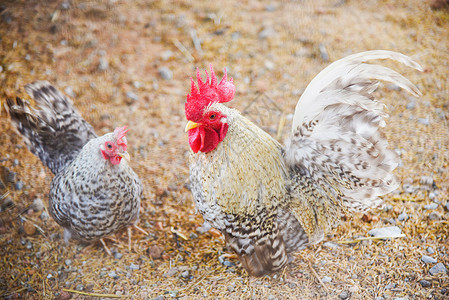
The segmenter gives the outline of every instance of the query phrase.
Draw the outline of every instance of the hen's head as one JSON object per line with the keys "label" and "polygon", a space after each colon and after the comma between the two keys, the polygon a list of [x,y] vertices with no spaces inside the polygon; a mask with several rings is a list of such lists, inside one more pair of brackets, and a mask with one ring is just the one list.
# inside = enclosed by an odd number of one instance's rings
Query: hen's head
{"label": "hen's head", "polygon": [[185,104],[185,112],[188,122],[185,129],[188,133],[189,137],[189,144],[192,150],[196,153],[199,151],[204,152],[209,152],[213,150],[217,147],[218,143],[222,141],[226,135],[228,128],[227,118],[222,105],[216,104],[227,102],[233,99],[235,91],[235,87],[232,78],[227,82],[227,74],[225,68],[223,77],[219,84],[212,67],[210,65],[210,75],[206,72],[207,77],[205,82],[203,82],[198,68],[197,71],[198,89],[191,77],[191,94],[187,96],[187,100]]}
{"label": "hen's head", "polygon": [[128,131],[127,126],[117,127],[111,135],[104,143],[100,144],[100,151],[102,155],[105,160],[109,160],[113,165],[118,165],[123,157],[124,158],[129,161],[129,155],[127,151],[127,141],[125,136]]}

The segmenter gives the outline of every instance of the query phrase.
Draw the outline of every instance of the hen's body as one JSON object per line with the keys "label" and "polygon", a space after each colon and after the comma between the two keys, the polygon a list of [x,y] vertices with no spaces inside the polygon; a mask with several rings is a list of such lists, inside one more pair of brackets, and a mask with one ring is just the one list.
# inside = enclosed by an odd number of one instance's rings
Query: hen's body
{"label": "hen's body", "polygon": [[113,164],[110,160],[103,157],[101,147],[107,143],[111,143],[118,148],[123,146],[126,153],[126,142],[124,129],[98,137],[90,126],[73,107],[69,99],[62,94],[47,82],[39,81],[26,86],[26,91],[36,102],[38,109],[30,108],[28,103],[19,98],[14,101],[8,99],[6,107],[13,123],[24,138],[29,149],[56,175],[51,184],[49,196],[49,211],[55,221],[65,229],[64,235],[66,242],[70,237],[87,242],[96,241],[120,229],[134,224],[138,218],[142,188],[140,180],[125,160],[119,160],[119,164]]}
{"label": "hen's body", "polygon": [[[322,240],[327,229],[336,225],[347,210],[361,211],[378,205],[381,201],[378,197],[394,190],[399,185],[391,172],[398,164],[395,152],[387,149],[387,143],[378,128],[385,126],[384,105],[374,99],[371,94],[377,86],[376,78],[393,82],[415,94],[420,93],[408,80],[392,70],[376,65],[367,65],[362,62],[371,59],[392,58],[419,69],[418,65],[405,56],[397,53],[385,51],[372,51],[350,56],[334,63],[317,76],[308,87],[298,103],[293,122],[292,135],[285,148],[238,112],[212,100],[204,109],[204,117],[211,113],[223,115],[221,122],[228,125],[226,136],[210,152],[192,151],[190,158],[190,170],[193,194],[197,207],[207,221],[223,232],[227,243],[238,255],[247,271],[252,275],[258,276],[278,270],[287,263],[287,254]],[[188,129],[198,127],[197,121],[188,118],[194,126],[190,125]],[[201,138],[201,144],[208,137],[206,132]]]}

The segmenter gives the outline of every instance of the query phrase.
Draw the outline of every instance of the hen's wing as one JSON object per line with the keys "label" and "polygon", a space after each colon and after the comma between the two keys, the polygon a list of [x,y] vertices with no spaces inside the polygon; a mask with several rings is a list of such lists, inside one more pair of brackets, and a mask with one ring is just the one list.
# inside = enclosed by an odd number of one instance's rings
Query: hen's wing
{"label": "hen's wing", "polygon": [[351,55],[335,62],[318,74],[309,85],[297,104],[293,121],[292,137],[286,146],[286,162],[289,167],[292,180],[293,197],[298,198],[292,201],[292,208],[307,232],[312,243],[321,240],[325,229],[339,220],[342,212],[347,209],[360,211],[378,205],[381,200],[377,197],[392,191],[398,187],[397,179],[391,172],[399,164],[395,152],[387,149],[387,141],[379,129],[385,126],[385,105],[375,100],[372,93],[378,86],[377,79],[394,83],[417,96],[421,93],[410,81],[398,73],[383,66],[363,63],[368,60],[389,58],[419,70],[423,69],[408,57],[396,52],[377,50]]}
{"label": "hen's wing", "polygon": [[26,91],[35,101],[37,105],[36,109],[30,107],[28,102],[18,98],[14,100],[10,99],[6,102],[6,109],[9,113],[13,124],[22,135],[28,148],[56,175],[68,163],[72,160],[89,140],[97,137],[91,125],[85,121],[72,105],[71,101],[48,82],[46,81],[37,81],[25,86]]}

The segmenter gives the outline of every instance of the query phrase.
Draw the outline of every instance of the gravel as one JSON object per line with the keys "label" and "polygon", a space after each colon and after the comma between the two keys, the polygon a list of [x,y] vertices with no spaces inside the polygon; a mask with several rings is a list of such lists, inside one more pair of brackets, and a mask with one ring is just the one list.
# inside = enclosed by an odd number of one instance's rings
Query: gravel
{"label": "gravel", "polygon": [[434,258],[430,256],[424,255],[423,255],[421,259],[424,263],[429,264],[437,263],[437,260]]}
{"label": "gravel", "polygon": [[430,287],[431,285],[432,284],[428,281],[423,279],[423,280],[420,281],[421,286],[424,287]]}
{"label": "gravel", "polygon": [[126,92],[126,97],[131,100],[133,101],[137,101],[138,99],[138,95],[131,91],[127,91],[129,92]]}
{"label": "gravel", "polygon": [[41,199],[39,198],[35,198],[32,203],[31,208],[34,210],[32,211],[38,212],[42,211],[44,209],[44,205]]}
{"label": "gravel", "polygon": [[165,67],[160,67],[158,70],[160,77],[166,80],[172,80],[173,76],[173,73],[169,68]]}
{"label": "gravel", "polygon": [[441,273],[445,273],[447,272],[446,268],[443,263],[438,263],[429,270],[429,273],[432,275],[440,274]]}
{"label": "gravel", "polygon": [[429,246],[427,249],[427,252],[430,254],[434,254],[435,252],[433,248]]}
{"label": "gravel", "polygon": [[438,208],[438,204],[436,203],[432,203],[430,204],[424,205],[424,209],[427,210],[433,210]]}
{"label": "gravel", "polygon": [[391,227],[377,228],[373,229],[368,232],[368,234],[372,236],[381,238],[384,237],[396,236],[401,234],[402,232],[400,228],[396,226],[389,226]]}
{"label": "gravel", "polygon": [[328,277],[329,276],[325,276],[322,278],[322,282],[325,283],[327,283],[332,282],[332,278]]}
{"label": "gravel", "polygon": [[347,291],[342,291],[339,296],[340,299],[348,299],[350,295],[351,294]]}
{"label": "gravel", "polygon": [[99,61],[98,68],[99,71],[105,71],[109,69],[109,62],[106,58],[102,57],[101,57]]}
{"label": "gravel", "polygon": [[409,217],[407,213],[405,212],[401,213],[398,217],[398,221],[406,221]]}

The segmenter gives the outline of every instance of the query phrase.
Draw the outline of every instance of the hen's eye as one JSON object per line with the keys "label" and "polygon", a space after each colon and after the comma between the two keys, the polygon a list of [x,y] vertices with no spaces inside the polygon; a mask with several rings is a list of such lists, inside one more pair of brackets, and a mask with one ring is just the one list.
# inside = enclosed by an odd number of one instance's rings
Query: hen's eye
{"label": "hen's eye", "polygon": [[211,114],[209,118],[211,119],[209,120],[212,120],[216,118],[216,114]]}
{"label": "hen's eye", "polygon": [[112,144],[111,143],[107,143],[107,147],[108,149],[112,149]]}

